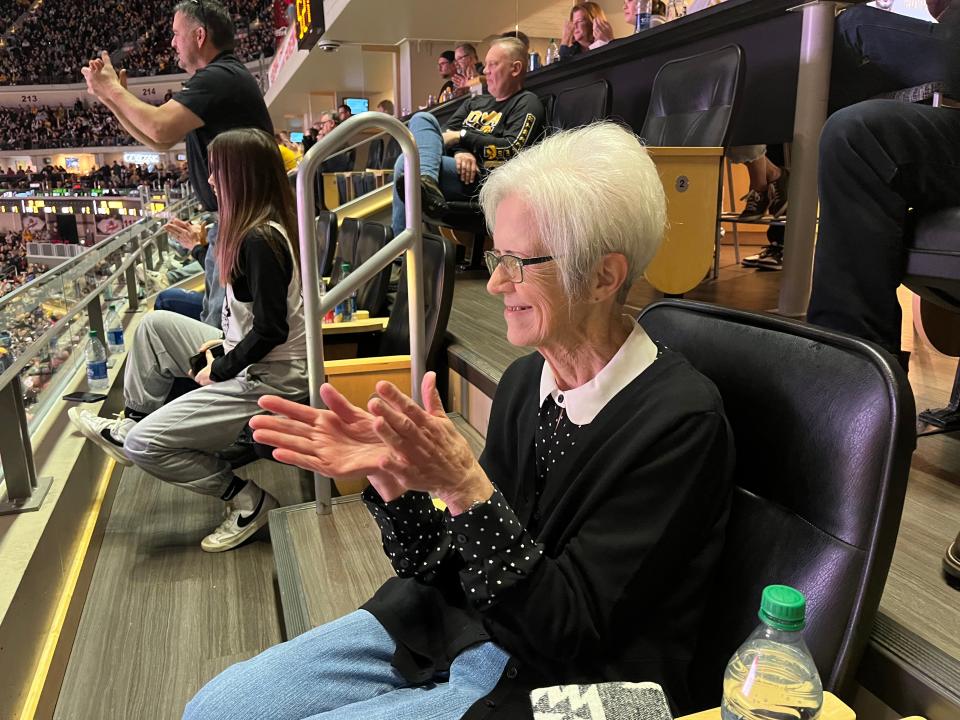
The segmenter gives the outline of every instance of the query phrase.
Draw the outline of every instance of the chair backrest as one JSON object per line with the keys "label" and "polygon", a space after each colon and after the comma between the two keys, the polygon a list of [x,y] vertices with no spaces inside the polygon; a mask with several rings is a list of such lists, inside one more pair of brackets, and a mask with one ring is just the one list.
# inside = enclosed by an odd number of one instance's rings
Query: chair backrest
{"label": "chair backrest", "polygon": [[[349,262],[352,270],[356,268],[382,248],[394,237],[391,229],[379,223],[359,220],[355,218],[346,218],[342,221],[339,231],[338,250],[334,259],[331,274],[331,287],[337,285],[342,278],[342,262]],[[365,283],[358,289],[356,307],[368,311],[372,317],[381,316],[385,309],[390,272],[390,265]]]}
{"label": "chair backrest", "polygon": [[396,162],[402,152],[399,143],[396,139],[391,137],[387,142],[383,152],[380,168],[382,169],[393,170]]}
{"label": "chair backrest", "polygon": [[739,46],[729,45],[721,48],[665,63],[656,74],[646,116],[640,135],[646,144],[653,146],[725,147],[743,73],[742,51]]}
{"label": "chair backrest", "polygon": [[710,605],[699,640],[691,681],[695,709],[717,705],[726,661],[755,627],[762,587],[778,582],[796,587],[807,596],[807,625],[804,633],[826,689],[841,693],[848,689],[871,631],[895,545],[912,454],[916,441],[914,399],[905,376],[893,358],[869,343],[793,321],[694,302],[669,300],[646,307],[639,320],[651,337],[683,355],[718,387],[734,434],[737,452],[731,512]]}
{"label": "chair backrest", "polygon": [[539,97],[544,109],[544,118],[545,126],[548,128],[552,126],[553,118],[553,113],[556,97],[554,94],[550,93]]}
{"label": "chair backrest", "polygon": [[[437,356],[441,348],[452,304],[455,274],[455,250],[450,240],[436,235],[423,234],[423,267],[425,314],[425,335],[427,354],[425,364],[428,369],[434,369]],[[406,267],[405,263],[399,279],[396,299],[392,308],[388,325],[381,340],[379,355],[409,354],[409,329],[408,298],[406,280]]]}
{"label": "chair backrest", "polygon": [[367,169],[381,169],[382,165],[384,145],[383,138],[378,138],[369,144],[366,166]]}
{"label": "chair backrest", "polygon": [[333,260],[337,245],[338,225],[336,215],[332,212],[323,209],[316,217],[316,233],[318,244],[318,260],[320,277],[330,277],[333,265]]}
{"label": "chair backrest", "polygon": [[557,129],[569,129],[583,126],[605,118],[609,115],[611,97],[610,84],[604,79],[599,79],[584,85],[563,90],[557,96],[552,108],[550,122],[550,127]]}

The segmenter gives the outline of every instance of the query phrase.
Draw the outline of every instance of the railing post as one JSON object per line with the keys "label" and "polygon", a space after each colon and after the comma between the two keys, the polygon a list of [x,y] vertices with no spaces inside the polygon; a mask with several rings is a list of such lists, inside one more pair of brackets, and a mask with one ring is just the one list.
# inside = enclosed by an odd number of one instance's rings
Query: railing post
{"label": "railing post", "polygon": [[11,514],[38,509],[50,487],[51,478],[37,478],[23,397],[22,387],[19,376],[15,376],[6,387],[0,388],[0,414],[5,420],[0,426],[0,460],[3,466],[6,497],[0,501],[0,515]]}
{"label": "railing post", "polygon": [[[138,283],[136,275],[136,262],[132,262],[128,267],[125,272],[128,300],[128,312],[135,312],[139,310],[139,292]],[[140,246],[139,238],[136,235],[130,238],[130,245],[128,249],[128,254],[136,253]]]}

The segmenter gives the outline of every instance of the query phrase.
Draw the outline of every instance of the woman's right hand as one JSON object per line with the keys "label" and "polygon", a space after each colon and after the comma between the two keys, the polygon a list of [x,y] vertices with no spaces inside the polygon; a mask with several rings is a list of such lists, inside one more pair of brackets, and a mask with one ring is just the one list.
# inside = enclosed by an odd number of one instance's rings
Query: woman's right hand
{"label": "woman's right hand", "polygon": [[257,415],[250,422],[256,441],[276,448],[272,453],[276,460],[334,478],[366,475],[383,500],[388,502],[402,495],[407,489],[394,480],[392,476],[380,470],[380,464],[388,451],[373,428],[374,416],[354,406],[332,386],[325,383],[320,390],[321,398],[328,409],[322,410],[273,396],[264,396],[259,400],[260,407],[276,415]]}
{"label": "woman's right hand", "polygon": [[561,44],[567,46],[571,46],[573,43],[574,24],[572,20],[569,20],[564,23],[562,34]]}
{"label": "woman's right hand", "polygon": [[207,236],[207,223],[194,224],[177,218],[172,218],[163,228],[183,247],[188,251],[199,245],[205,244]]}

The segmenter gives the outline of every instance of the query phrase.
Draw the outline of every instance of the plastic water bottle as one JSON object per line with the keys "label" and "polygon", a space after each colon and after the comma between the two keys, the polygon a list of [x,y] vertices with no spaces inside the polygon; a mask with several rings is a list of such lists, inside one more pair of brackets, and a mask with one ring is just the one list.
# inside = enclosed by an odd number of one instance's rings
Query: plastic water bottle
{"label": "plastic water bottle", "polygon": [[[338,304],[336,308],[335,315],[338,322],[350,322],[353,318],[356,300],[356,290],[352,294]],[[351,267],[349,262],[343,262],[341,265],[342,275],[341,273],[340,283],[345,282],[351,271]]]}
{"label": "plastic water bottle", "polygon": [[771,718],[797,718],[801,720],[814,720],[819,717],[823,700],[822,684],[812,657],[800,634],[805,624],[805,596],[798,591],[785,585],[769,585],[763,591],[759,616],[762,622],[730,659],[724,675],[721,720],[765,720]]}
{"label": "plastic water bottle", "polygon": [[651,21],[651,0],[638,0],[637,5],[637,14],[635,18],[635,34],[644,30],[649,29]]}
{"label": "plastic water bottle", "polygon": [[650,27],[656,27],[666,22],[667,16],[667,10],[665,0],[652,0],[651,7]]}
{"label": "plastic water bottle", "polygon": [[560,60],[559,51],[555,38],[550,38],[550,40],[546,52],[546,64],[549,65],[559,61]]}
{"label": "plastic water bottle", "polygon": [[125,352],[124,334],[121,322],[115,305],[110,305],[105,321],[107,341],[107,345],[111,354]]}
{"label": "plastic water bottle", "polygon": [[92,391],[108,390],[109,382],[107,375],[107,357],[105,348],[97,336],[96,331],[90,331],[85,353],[87,366],[87,380],[88,388]]}

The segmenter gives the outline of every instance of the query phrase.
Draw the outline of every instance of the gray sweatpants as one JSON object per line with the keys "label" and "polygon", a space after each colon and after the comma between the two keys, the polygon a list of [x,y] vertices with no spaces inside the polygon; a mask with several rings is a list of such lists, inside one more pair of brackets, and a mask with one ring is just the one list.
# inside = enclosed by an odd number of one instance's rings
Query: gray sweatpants
{"label": "gray sweatpants", "polygon": [[293,399],[307,394],[308,384],[305,360],[254,363],[235,378],[198,388],[169,403],[163,404],[177,377],[189,377],[189,360],[204,342],[222,337],[219,331],[207,324],[167,311],[157,311],[146,316],[134,335],[125,370],[124,391],[126,407],[149,414],[132,429],[125,439],[124,451],[136,465],[163,481],[181,485],[200,494],[223,496],[233,476],[229,463],[218,456],[217,452],[231,445],[249,419],[261,411],[257,403],[261,396],[271,394]]}

